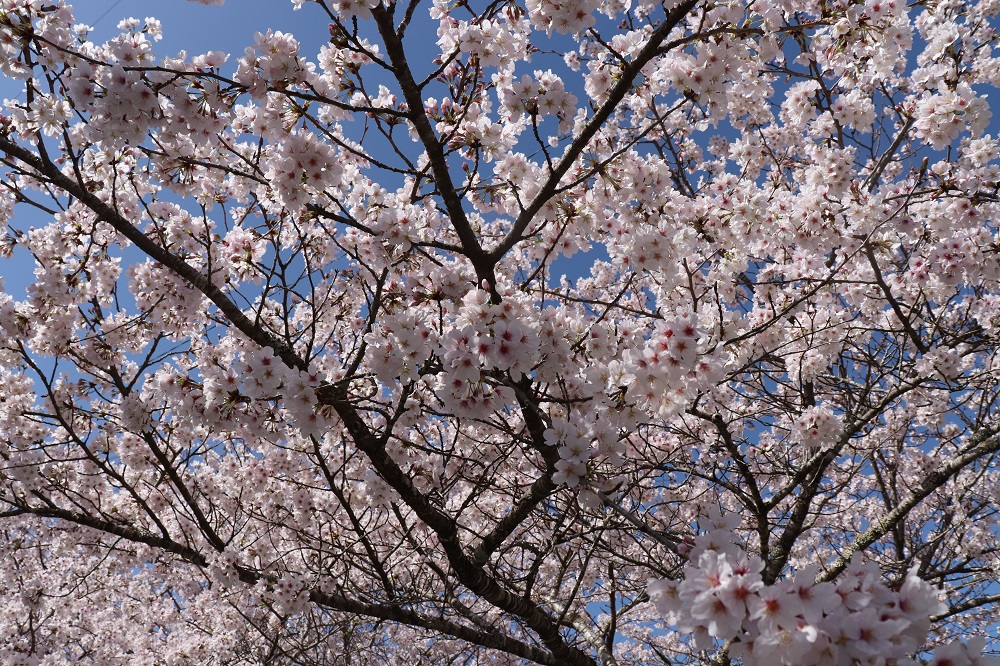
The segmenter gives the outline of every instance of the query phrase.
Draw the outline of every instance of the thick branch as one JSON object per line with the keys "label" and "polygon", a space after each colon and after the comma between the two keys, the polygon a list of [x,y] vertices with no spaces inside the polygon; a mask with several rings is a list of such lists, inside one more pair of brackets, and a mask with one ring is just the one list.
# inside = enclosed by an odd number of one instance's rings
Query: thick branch
{"label": "thick branch", "polygon": [[885,281],[871,245],[866,243],[864,250],[874,273],[874,279],[886,298],[895,314],[900,321],[905,332],[915,345],[916,349],[922,353],[926,353],[928,349],[918,334],[913,328],[909,318],[904,314],[900,305],[893,295],[890,287]]}
{"label": "thick branch", "polygon": [[254,324],[211,280],[209,276],[200,272],[182,259],[156,244],[111,206],[87,190],[83,184],[67,176],[54,164],[13,141],[7,136],[0,136],[0,150],[32,167],[42,176],[83,203],[96,214],[99,220],[108,224],[134,244],[149,257],[164,265],[209,299],[241,332],[261,347],[271,347],[287,366],[293,368],[305,369],[306,365],[285,343]]}
{"label": "thick branch", "polygon": [[[501,634],[477,630],[440,617],[427,616],[401,606],[390,604],[372,604],[314,589],[309,591],[309,599],[318,605],[338,611],[357,614],[425,629],[487,648],[497,650],[529,660],[539,664],[556,666],[560,663],[550,654],[538,648]],[[95,518],[86,514],[73,512],[49,506],[43,507],[20,506],[16,511],[6,512],[3,516],[20,515],[34,515],[44,518],[54,518],[116,536],[131,542],[144,544],[180,556],[183,560],[202,568],[208,567],[209,563],[206,557],[198,551],[169,539],[160,537],[140,529]],[[261,580],[273,582],[269,576],[237,565],[237,571],[241,581],[251,586]]]}
{"label": "thick branch", "polygon": [[891,145],[879,159],[877,163],[863,184],[863,186],[867,191],[872,192],[875,190],[882,175],[890,163],[896,152],[905,140],[910,130],[916,121],[912,118],[908,118],[900,129]]}
{"label": "thick branch", "polygon": [[495,288],[496,279],[492,267],[494,262],[489,262],[464,211],[461,198],[452,180],[442,143],[438,139],[424,111],[424,105],[420,88],[413,77],[400,37],[393,25],[392,13],[381,5],[372,11],[394,73],[408,107],[408,118],[415,128],[426,153],[439,192],[452,224],[462,244],[463,253],[473,264],[480,280],[486,279],[491,289]]}
{"label": "thick branch", "polygon": [[955,475],[983,456],[1000,451],[1000,438],[997,434],[997,428],[991,428],[980,432],[973,437],[972,448],[954,458],[940,468],[929,473],[919,485],[892,511],[874,522],[851,543],[842,552],[829,568],[817,578],[817,582],[832,581],[846,568],[854,554],[862,551],[886,534],[916,506],[924,499],[942,486]]}
{"label": "thick branch", "polygon": [[670,11],[661,25],[652,33],[648,42],[629,64],[622,69],[618,82],[611,88],[605,101],[569,147],[562,158],[554,167],[535,197],[519,215],[508,234],[489,254],[490,264],[495,264],[522,239],[524,233],[534,217],[555,194],[561,179],[570,169],[592,140],[613,114],[632,87],[642,68],[660,53],[660,46],[670,33],[696,5],[699,0],[686,0]]}
{"label": "thick branch", "polygon": [[403,500],[435,533],[458,580],[469,589],[499,608],[520,618],[537,634],[559,663],[586,666],[595,666],[593,659],[577,648],[568,645],[559,632],[559,626],[552,617],[531,601],[508,591],[477,565],[474,559],[466,554],[458,534],[458,527],[453,519],[431,504],[379,443],[371,430],[346,398],[341,387],[327,387],[319,392],[319,400],[334,407],[350,434],[355,446],[367,455],[378,474],[399,493]]}
{"label": "thick branch", "polygon": [[[376,470],[404,499],[415,512],[437,535],[460,582],[499,608],[521,618],[537,634],[559,663],[594,666],[594,661],[579,649],[569,646],[560,634],[558,624],[537,605],[506,590],[477,566],[465,553],[459,538],[455,521],[433,506],[389,456],[340,387],[325,387],[318,392],[321,401],[333,407],[347,428],[356,446],[368,456]],[[110,206],[92,194],[78,182],[62,173],[55,165],[16,143],[6,136],[0,136],[0,150],[29,165],[55,185],[78,199],[94,212],[100,220],[109,224],[152,258],[166,266],[212,301],[244,335],[263,347],[271,347],[288,367],[304,369],[306,365],[290,348],[251,321],[208,277],[152,241]]]}
{"label": "thick branch", "polygon": [[545,443],[544,434],[546,427],[542,413],[530,392],[530,382],[525,378],[520,383],[513,385],[530,438],[532,445],[543,457],[546,467],[544,474],[533,482],[527,494],[521,497],[507,514],[482,541],[473,554],[472,561],[478,566],[485,564],[492,555],[540,503],[544,501],[557,487],[552,478],[559,457],[556,449]]}

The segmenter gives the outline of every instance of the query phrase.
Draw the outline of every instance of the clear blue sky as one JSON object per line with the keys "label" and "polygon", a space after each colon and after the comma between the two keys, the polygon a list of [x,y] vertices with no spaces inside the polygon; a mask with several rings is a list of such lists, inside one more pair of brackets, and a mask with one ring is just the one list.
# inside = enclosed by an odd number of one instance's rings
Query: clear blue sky
{"label": "clear blue sky", "polygon": [[[154,54],[160,57],[176,55],[182,49],[193,55],[221,49],[231,55],[225,69],[230,72],[235,69],[235,61],[254,40],[254,34],[271,29],[293,33],[302,44],[304,55],[313,61],[320,45],[329,41],[328,22],[322,10],[307,3],[300,11],[293,11],[290,0],[229,0],[222,6],[207,6],[185,0],[78,0],[73,3],[76,22],[92,26],[91,40],[102,42],[120,33],[116,26],[122,19],[132,17],[141,19],[151,15],[162,22],[164,39],[153,45]],[[0,77],[0,99],[20,96],[22,83]]]}
{"label": "clear blue sky", "polygon": [[206,6],[186,0],[79,0],[74,3],[77,20],[94,27],[93,38],[103,40],[116,33],[116,24],[123,18],[152,16],[163,22],[164,38],[156,47],[156,53],[172,55],[182,48],[191,54],[214,50],[224,50],[236,56],[241,55],[245,47],[253,43],[253,33],[269,28],[293,33],[306,47],[305,52],[315,51],[319,44],[325,43],[328,36],[326,20],[320,8],[306,4],[300,11],[293,11],[289,0],[229,0],[222,6]]}
{"label": "clear blue sky", "polygon": [[[225,69],[231,73],[235,68],[235,61],[254,40],[254,34],[270,28],[294,34],[303,45],[303,53],[310,59],[314,59],[320,45],[329,41],[328,22],[321,9],[307,3],[300,11],[293,11],[289,0],[229,0],[222,6],[207,6],[185,0],[79,0],[73,3],[76,22],[92,26],[91,40],[102,42],[118,34],[117,24],[124,18],[133,17],[140,19],[151,16],[161,20],[164,39],[152,46],[157,57],[176,55],[182,49],[193,55],[221,49],[231,55]],[[0,77],[0,99],[20,97],[23,83]]]}

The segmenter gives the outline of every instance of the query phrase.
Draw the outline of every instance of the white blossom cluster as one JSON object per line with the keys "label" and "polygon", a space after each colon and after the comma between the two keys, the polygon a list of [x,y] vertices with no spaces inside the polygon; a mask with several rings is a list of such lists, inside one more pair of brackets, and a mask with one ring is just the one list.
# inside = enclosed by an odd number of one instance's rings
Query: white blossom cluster
{"label": "white blossom cluster", "polygon": [[[847,569],[833,582],[821,581],[819,565],[804,566],[791,577],[765,584],[763,561],[729,540],[733,533],[725,530],[698,535],[681,579],[651,579],[647,591],[665,620],[683,633],[691,633],[696,646],[706,650],[718,641],[734,641],[730,653],[747,666],[777,664],[792,666],[815,665],[875,666],[887,663],[917,666],[911,656],[926,639],[931,617],[947,610],[933,587],[918,577],[915,566],[894,587],[886,586],[878,566],[855,555]],[[977,655],[983,643],[966,646],[954,645],[940,649],[931,664],[998,665],[1000,660]]]}

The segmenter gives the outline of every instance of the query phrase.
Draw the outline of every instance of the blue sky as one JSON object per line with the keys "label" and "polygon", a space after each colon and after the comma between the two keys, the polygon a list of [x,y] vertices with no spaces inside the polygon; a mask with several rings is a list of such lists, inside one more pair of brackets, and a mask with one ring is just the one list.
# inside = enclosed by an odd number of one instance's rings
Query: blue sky
{"label": "blue sky", "polygon": [[206,6],[187,0],[81,0],[73,4],[78,21],[95,27],[92,37],[103,40],[116,32],[116,24],[123,18],[152,16],[163,22],[164,40],[157,45],[157,53],[173,55],[178,49],[186,49],[190,53],[199,53],[211,50],[223,50],[238,56],[252,43],[254,33],[269,28],[293,33],[305,44],[319,44],[325,42],[327,34],[325,17],[319,8],[307,5],[297,12],[291,11],[291,3],[286,0],[229,0],[222,6]]}
{"label": "blue sky", "polygon": [[[308,3],[300,11],[293,11],[290,0],[229,0],[222,6],[206,6],[187,0],[80,0],[72,3],[76,22],[91,25],[90,40],[102,42],[118,34],[117,24],[123,19],[153,17],[161,21],[163,28],[163,40],[152,45],[155,55],[160,57],[176,55],[182,49],[193,55],[221,49],[231,55],[226,71],[235,69],[235,61],[254,40],[254,34],[270,29],[293,33],[303,46],[303,54],[313,61],[320,45],[327,42],[329,36],[326,17],[321,9]],[[18,96],[20,84],[0,77],[0,97]]]}

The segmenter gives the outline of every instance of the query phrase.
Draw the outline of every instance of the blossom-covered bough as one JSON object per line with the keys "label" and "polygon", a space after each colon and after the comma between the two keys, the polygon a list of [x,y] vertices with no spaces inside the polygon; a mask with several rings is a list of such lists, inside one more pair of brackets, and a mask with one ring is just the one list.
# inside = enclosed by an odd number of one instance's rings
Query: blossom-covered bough
{"label": "blossom-covered bough", "polygon": [[153,19],[123,21],[115,38],[98,44],[61,1],[0,1],[0,73],[22,84],[22,95],[5,102],[0,134],[4,272],[35,266],[31,287],[0,292],[0,658],[2,664],[890,664],[991,665],[999,614],[1000,250],[997,234],[1000,142],[991,136],[988,97],[1000,81],[995,32],[1000,3],[952,0],[578,1],[324,0],[292,3],[329,27],[329,42],[313,55],[284,33],[262,33],[244,54],[153,55],[161,26]]}

